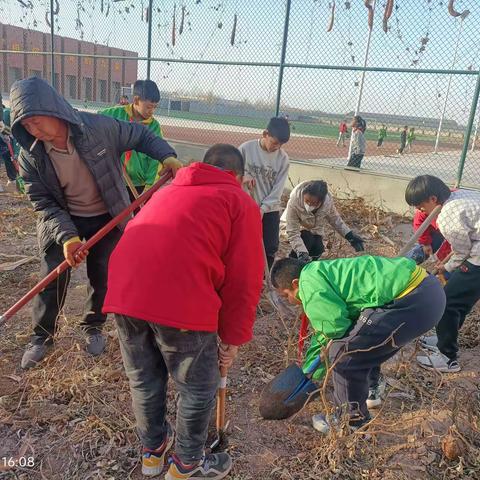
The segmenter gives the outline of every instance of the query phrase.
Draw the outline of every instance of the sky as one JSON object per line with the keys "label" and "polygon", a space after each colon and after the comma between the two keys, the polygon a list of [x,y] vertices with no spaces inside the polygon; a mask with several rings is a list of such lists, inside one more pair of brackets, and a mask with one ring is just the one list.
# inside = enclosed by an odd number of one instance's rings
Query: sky
{"label": "sky", "polygon": [[[451,69],[461,22],[448,14],[447,0],[397,0],[387,34],[381,27],[386,0],[377,1],[368,66],[412,68],[412,73],[400,74],[367,72],[361,111],[434,117],[438,117],[442,109],[448,83],[449,75],[417,74],[415,68]],[[160,58],[258,62],[279,62],[281,50],[286,1],[259,0],[154,0],[152,56]],[[362,0],[337,0],[333,30],[327,33],[333,0],[292,0],[286,61],[290,63],[356,66],[363,64],[368,33],[367,12]],[[164,91],[188,94],[207,93],[234,100],[274,104],[279,69],[270,67],[195,65],[161,62],[152,62],[152,77]],[[148,0],[103,0],[104,12],[100,11],[102,0],[59,0],[60,10],[57,18],[58,34],[109,45],[136,51],[143,57],[147,51],[147,24],[141,13],[148,4]],[[295,107],[312,110],[342,113],[355,109],[360,73],[349,71],[285,68],[281,108]],[[480,2],[476,0],[455,0],[455,7],[459,12],[469,9],[472,13],[463,21],[455,69],[478,69],[480,62]],[[22,8],[20,4],[30,0],[0,0],[0,21],[43,31],[49,31],[44,19],[49,1],[31,0],[33,8]],[[476,78],[472,76],[453,76],[446,115],[464,125],[467,119]],[[77,6],[84,5],[79,17],[83,25],[81,29],[76,28]],[[146,62],[139,62],[139,77],[146,75]],[[172,26],[175,11],[175,46],[172,45]],[[237,22],[233,47],[231,41],[235,14]],[[180,35],[182,10],[184,14],[184,28]],[[424,52],[418,52],[423,38]]]}

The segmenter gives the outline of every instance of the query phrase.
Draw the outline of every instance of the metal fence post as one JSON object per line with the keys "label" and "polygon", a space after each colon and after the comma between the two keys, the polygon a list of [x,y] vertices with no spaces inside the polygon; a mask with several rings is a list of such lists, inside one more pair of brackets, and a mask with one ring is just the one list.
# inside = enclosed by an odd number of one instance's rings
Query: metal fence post
{"label": "metal fence post", "polygon": [[152,28],[153,6],[153,0],[149,0],[148,13],[148,33],[147,56],[147,79],[151,79],[151,59],[152,37]]}
{"label": "metal fence post", "polygon": [[286,12],[285,17],[283,37],[281,55],[279,71],[279,75],[277,87],[276,102],[275,112],[275,116],[279,116],[280,110],[281,97],[283,80],[283,76],[285,65],[286,52],[288,40],[288,35],[290,15],[291,4],[291,0],[287,0],[286,5]]}
{"label": "metal fence post", "polygon": [[54,49],[55,51],[54,44],[54,0],[50,0],[50,22],[51,44],[51,83],[54,89],[55,87],[56,89],[55,80],[55,66]]}
{"label": "metal fence post", "polygon": [[470,114],[465,133],[463,147],[460,159],[458,168],[456,186],[459,187],[462,179],[465,163],[472,131],[476,113],[478,103],[480,95],[480,70],[477,76],[477,80],[472,101]]}

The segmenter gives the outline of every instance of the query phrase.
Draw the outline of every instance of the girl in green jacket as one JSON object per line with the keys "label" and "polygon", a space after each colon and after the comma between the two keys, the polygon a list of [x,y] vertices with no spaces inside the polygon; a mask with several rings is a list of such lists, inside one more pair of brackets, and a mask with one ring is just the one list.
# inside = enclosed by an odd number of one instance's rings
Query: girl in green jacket
{"label": "girl in green jacket", "polygon": [[[396,354],[400,348],[429,330],[439,322],[445,307],[445,295],[440,282],[408,258],[387,258],[367,255],[358,257],[318,261],[307,263],[291,258],[279,260],[272,268],[272,282],[278,293],[292,304],[301,304],[309,320],[313,333],[303,367],[305,372],[320,355],[323,361],[312,377],[318,380],[324,377],[327,367],[331,369],[334,388],[334,396],[337,409],[348,412],[351,427],[358,428],[370,420],[367,404],[369,389],[379,382],[381,364]],[[314,416],[314,426],[322,432],[328,431],[329,424],[324,415]]]}

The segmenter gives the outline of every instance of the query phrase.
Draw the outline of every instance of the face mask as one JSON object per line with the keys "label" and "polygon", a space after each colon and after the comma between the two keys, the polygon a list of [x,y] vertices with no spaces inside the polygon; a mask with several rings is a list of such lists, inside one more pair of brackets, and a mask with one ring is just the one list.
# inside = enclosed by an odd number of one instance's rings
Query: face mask
{"label": "face mask", "polygon": [[310,213],[317,209],[319,207],[309,205],[306,203],[304,203],[304,207],[306,210],[306,211]]}

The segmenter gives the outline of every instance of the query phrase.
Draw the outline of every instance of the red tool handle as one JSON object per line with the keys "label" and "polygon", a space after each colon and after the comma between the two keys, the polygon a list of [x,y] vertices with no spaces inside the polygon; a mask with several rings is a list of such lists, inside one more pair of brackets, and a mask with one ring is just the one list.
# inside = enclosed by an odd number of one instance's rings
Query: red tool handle
{"label": "red tool handle", "polygon": [[[124,210],[112,219],[78,249],[76,253],[88,250],[104,237],[121,222],[144,203],[161,187],[172,178],[171,170],[167,170],[152,187],[141,195]],[[70,267],[66,260],[65,260],[52,271],[3,314],[0,317],[0,326],[14,315],[34,297],[43,290],[48,285]]]}

